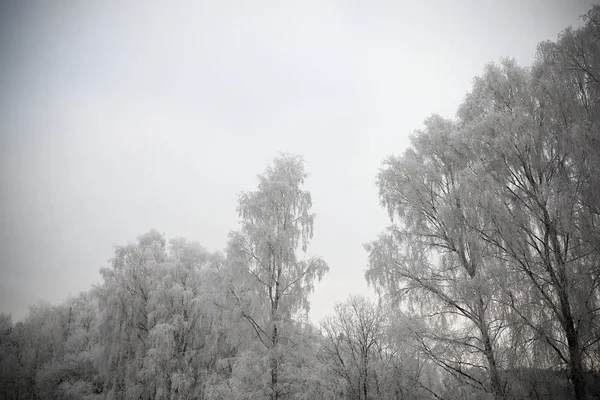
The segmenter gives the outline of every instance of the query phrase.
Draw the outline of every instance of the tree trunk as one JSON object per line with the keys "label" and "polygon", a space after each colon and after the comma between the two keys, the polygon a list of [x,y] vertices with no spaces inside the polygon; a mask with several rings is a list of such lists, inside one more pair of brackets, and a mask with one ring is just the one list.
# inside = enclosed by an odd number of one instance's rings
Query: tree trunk
{"label": "tree trunk", "polygon": [[281,252],[277,261],[277,269],[275,279],[275,293],[274,300],[272,304],[271,316],[273,325],[272,337],[271,360],[271,400],[276,400],[279,398],[278,381],[278,374],[277,345],[279,340],[278,333],[278,306],[280,298],[280,281],[282,273],[282,269]]}
{"label": "tree trunk", "polygon": [[494,395],[495,399],[504,399],[505,395],[503,386],[502,381],[500,377],[495,358],[487,330],[483,333],[484,347],[486,358],[488,362],[488,366],[490,371],[490,381],[491,389]]}
{"label": "tree trunk", "polygon": [[278,323],[274,322],[273,327],[273,333],[272,338],[273,344],[271,358],[271,397],[270,395],[271,400],[277,400],[279,396],[278,389],[278,363],[276,354],[272,353],[276,351],[276,346],[278,333],[277,328],[277,324]]}
{"label": "tree trunk", "polygon": [[[550,237],[557,272],[556,276],[552,276],[558,291],[558,295],[560,303],[560,310],[562,318],[562,324],[565,334],[569,351],[569,361],[570,377],[573,385],[575,400],[584,400],[586,396],[583,366],[579,335],[575,326],[569,295],[569,280],[566,271],[565,258],[562,254],[567,252],[561,245],[555,224],[551,220],[548,213],[544,208],[544,219],[547,231],[546,235]],[[548,269],[551,271],[551,264]]]}
{"label": "tree trunk", "polygon": [[367,400],[368,398],[367,378],[366,376],[366,374],[363,380],[363,389],[364,399]]}
{"label": "tree trunk", "polygon": [[575,397],[576,400],[584,400],[586,397],[585,392],[585,388],[584,373],[582,364],[581,359],[581,352],[578,344],[576,339],[574,344],[568,339],[570,361],[570,370],[571,380],[573,384]]}
{"label": "tree trunk", "polygon": [[582,359],[582,354],[579,341],[579,338],[575,328],[573,318],[570,309],[568,299],[561,297],[561,306],[564,316],[565,326],[564,326],[569,352],[569,362],[570,376],[573,386],[575,398],[577,400],[585,400],[585,388],[584,373]]}
{"label": "tree trunk", "polygon": [[505,399],[505,394],[502,381],[500,377],[496,361],[492,344],[485,319],[484,305],[482,297],[480,295],[478,304],[479,312],[479,329],[481,333],[484,346],[484,351],[488,364],[490,376],[490,387],[495,399]]}

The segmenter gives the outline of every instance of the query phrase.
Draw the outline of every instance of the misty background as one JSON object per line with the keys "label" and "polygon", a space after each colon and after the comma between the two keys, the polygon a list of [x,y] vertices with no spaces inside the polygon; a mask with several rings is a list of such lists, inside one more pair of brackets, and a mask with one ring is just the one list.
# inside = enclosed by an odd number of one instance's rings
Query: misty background
{"label": "misty background", "polygon": [[522,65],[530,65],[538,42],[556,38],[556,33],[570,24],[576,27],[593,2],[576,0],[412,2],[370,1],[308,1],[300,2],[130,2],[1,2],[0,10],[0,310],[21,319],[30,304],[40,300],[56,303],[101,281],[97,269],[107,264],[115,245],[134,241],[138,235],[154,227],[171,238],[181,236],[198,241],[210,251],[224,248],[229,231],[237,229],[237,193],[256,188],[256,178],[279,151],[304,155],[317,219],[309,253],[324,257],[331,269],[311,296],[311,320],[318,321],[349,294],[369,294],[364,277],[367,255],[361,245],[375,237],[387,223],[387,215],[378,203],[375,175],[385,155],[402,153],[409,136],[433,110],[449,118],[487,61],[513,56]]}

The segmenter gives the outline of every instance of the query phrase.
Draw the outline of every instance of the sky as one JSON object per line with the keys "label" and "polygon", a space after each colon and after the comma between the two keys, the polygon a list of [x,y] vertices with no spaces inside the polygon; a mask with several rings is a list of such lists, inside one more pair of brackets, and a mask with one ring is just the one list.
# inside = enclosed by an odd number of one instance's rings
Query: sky
{"label": "sky", "polygon": [[362,245],[375,239],[388,223],[387,213],[380,207],[374,179],[384,157],[402,153],[412,132],[433,112],[450,118],[487,62],[513,57],[522,65],[532,64],[538,42],[553,39],[568,25],[578,26],[593,2],[577,0],[433,1],[349,0],[261,1],[84,1],[0,1],[0,311],[21,319],[29,305],[44,300],[55,304],[100,282],[99,267],[107,266],[115,245],[124,245],[154,227],[169,238],[182,237],[197,241],[210,250],[223,250],[230,231],[238,229],[237,194],[257,188],[257,177],[280,151],[304,156],[316,220],[308,255],[321,255],[331,268],[311,296],[311,321],[318,322],[351,294],[373,295],[364,278],[368,257]]}

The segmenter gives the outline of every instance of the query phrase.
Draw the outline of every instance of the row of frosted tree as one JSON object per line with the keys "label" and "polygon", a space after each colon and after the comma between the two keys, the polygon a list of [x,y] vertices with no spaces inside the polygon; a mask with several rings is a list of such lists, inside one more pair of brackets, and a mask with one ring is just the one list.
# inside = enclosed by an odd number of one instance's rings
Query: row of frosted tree
{"label": "row of frosted tree", "polygon": [[307,176],[301,156],[281,155],[260,175],[257,190],[239,195],[240,230],[231,233],[224,252],[210,252],[197,243],[181,239],[169,240],[154,230],[140,236],[135,243],[117,247],[109,267],[101,269],[102,283],[58,306],[39,303],[18,323],[3,314],[0,319],[0,399],[572,399],[600,398],[600,5],[589,10],[580,29],[565,29],[555,42],[540,43],[534,65],[525,69],[509,59],[485,67],[452,120],[433,115],[413,135],[405,153],[385,159],[377,179],[381,204],[389,211],[390,226],[364,248],[369,254],[366,279],[379,295],[379,302],[352,295],[316,327],[308,321],[309,295],[329,268],[323,259],[307,255],[314,219],[310,193],[302,187]]}

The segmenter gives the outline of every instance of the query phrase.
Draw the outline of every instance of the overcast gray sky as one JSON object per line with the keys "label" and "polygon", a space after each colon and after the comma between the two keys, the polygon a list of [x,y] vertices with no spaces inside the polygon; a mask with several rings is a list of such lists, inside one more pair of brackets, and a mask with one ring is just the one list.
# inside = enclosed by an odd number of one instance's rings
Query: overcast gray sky
{"label": "overcast gray sky", "polygon": [[107,264],[115,244],[125,244],[153,227],[167,235],[197,240],[210,250],[223,249],[230,230],[237,229],[237,193],[256,188],[256,177],[280,151],[304,155],[317,219],[310,254],[322,255],[331,269],[312,296],[311,318],[316,322],[330,312],[334,303],[345,300],[349,294],[369,294],[364,278],[367,257],[362,244],[375,238],[387,223],[387,215],[379,206],[374,177],[384,156],[402,152],[408,135],[433,111],[451,117],[485,63],[509,55],[522,64],[531,64],[539,41],[555,38],[561,29],[576,24],[593,2],[576,0],[471,1],[309,0],[300,2],[228,1],[207,2],[38,1],[3,1],[0,6],[0,310],[22,318],[29,304],[42,300],[58,303],[100,281],[98,268]]}

